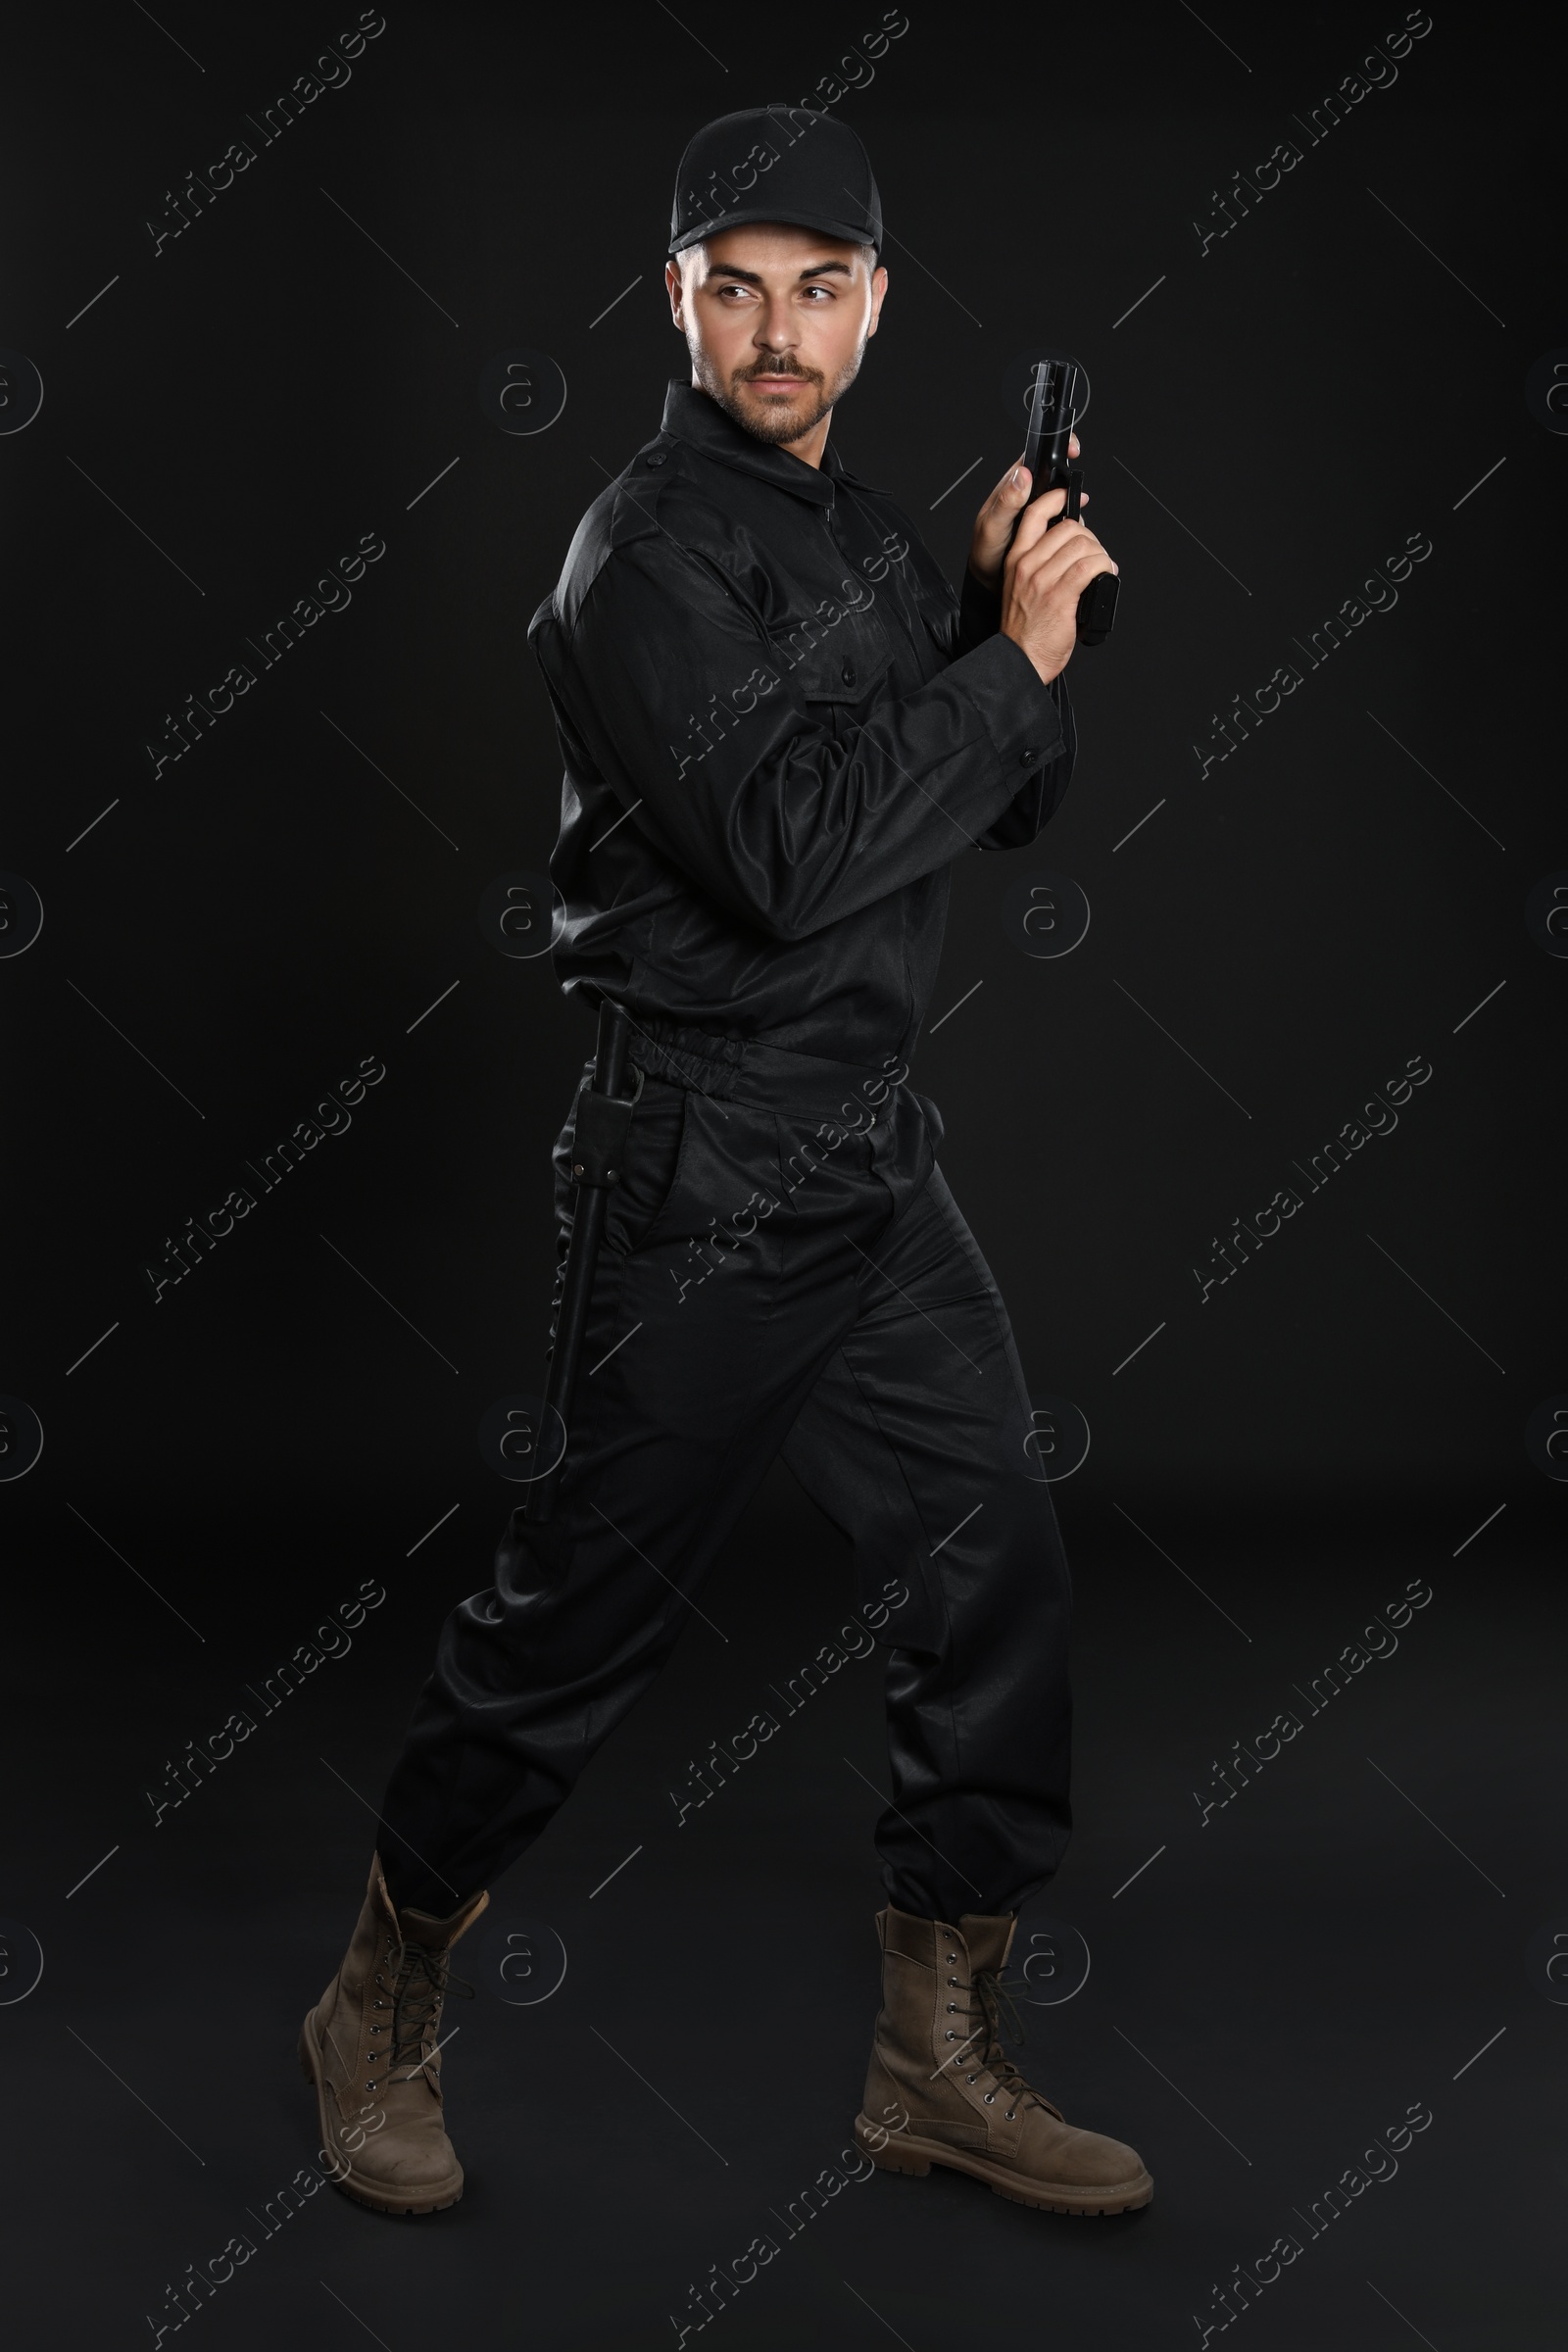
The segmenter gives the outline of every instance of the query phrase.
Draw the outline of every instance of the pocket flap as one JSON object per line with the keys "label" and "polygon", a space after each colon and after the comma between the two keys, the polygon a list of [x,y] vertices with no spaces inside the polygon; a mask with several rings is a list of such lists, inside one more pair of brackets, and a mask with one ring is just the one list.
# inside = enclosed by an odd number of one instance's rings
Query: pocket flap
{"label": "pocket flap", "polygon": [[894,650],[875,620],[847,618],[829,629],[821,641],[803,653],[785,672],[793,691],[807,701],[851,705],[862,703],[882,683],[893,663]]}

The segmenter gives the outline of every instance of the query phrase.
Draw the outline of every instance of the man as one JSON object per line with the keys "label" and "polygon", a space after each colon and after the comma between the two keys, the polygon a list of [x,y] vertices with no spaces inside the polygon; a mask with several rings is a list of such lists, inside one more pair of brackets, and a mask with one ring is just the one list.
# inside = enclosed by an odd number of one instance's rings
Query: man
{"label": "man", "polygon": [[[721,119],[691,141],[678,175],[666,283],[693,380],[669,387],[662,428],[591,507],[529,635],[551,690],[566,775],[554,876],[566,909],[554,953],[565,988],[627,1007],[641,1091],[593,1285],[583,1380],[550,1524],[513,1515],[489,1589],[455,1609],[387,1792],[368,1894],[346,1961],[302,2032],[301,2054],[346,2191],[385,2211],[425,2212],[456,2200],[464,2178],[443,2127],[438,2034],[450,1951],[668,1655],[722,1541],[778,1453],[853,1544],[861,1596],[885,1645],[892,1803],[881,1817],[883,1991],[857,2142],[889,2170],[955,2166],[1027,2205],[1113,2213],[1148,2202],[1152,2184],[1132,2148],[1068,2125],[1002,2050],[1003,1973],[1019,1906],[1051,1878],[1068,1838],[1068,1576],[1048,1490],[1027,1447],[1032,1412],[1000,1294],[934,1162],[940,1118],[905,1082],[936,974],[953,858],[1032,841],[1066,789],[1074,739],[1063,678],[1084,585],[1115,565],[1090,531],[1013,469],[979,512],[960,607],[903,514],[828,448],[832,409],[856,376],[887,293],[879,198],[859,140],[831,118],[772,107]],[[562,1225],[571,1221],[571,1123],[557,1149]]]}

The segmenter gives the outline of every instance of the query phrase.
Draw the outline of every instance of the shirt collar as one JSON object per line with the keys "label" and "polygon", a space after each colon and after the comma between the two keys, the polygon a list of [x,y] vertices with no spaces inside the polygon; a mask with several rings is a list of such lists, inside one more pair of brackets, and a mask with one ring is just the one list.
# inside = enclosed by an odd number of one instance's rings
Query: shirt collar
{"label": "shirt collar", "polygon": [[840,461],[829,439],[820,468],[811,466],[781,448],[762,442],[735,422],[705,391],[673,379],[667,389],[661,429],[720,463],[749,473],[818,507],[832,508],[839,478],[858,488],[869,488]]}

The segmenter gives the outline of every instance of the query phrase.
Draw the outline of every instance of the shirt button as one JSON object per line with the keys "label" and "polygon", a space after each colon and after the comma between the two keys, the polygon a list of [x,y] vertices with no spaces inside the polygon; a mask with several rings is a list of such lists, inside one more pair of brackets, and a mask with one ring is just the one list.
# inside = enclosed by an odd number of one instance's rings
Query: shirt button
{"label": "shirt button", "polygon": [[663,465],[666,461],[664,453],[654,452],[650,454],[646,462],[649,466],[656,467]]}
{"label": "shirt button", "polygon": [[1026,765],[1034,763],[1039,757],[1038,752],[1033,746],[1023,750],[1020,756],[1020,762]]}
{"label": "shirt button", "polygon": [[846,686],[854,686],[856,682],[856,670],[853,662],[846,661],[843,665],[841,674],[843,682]]}

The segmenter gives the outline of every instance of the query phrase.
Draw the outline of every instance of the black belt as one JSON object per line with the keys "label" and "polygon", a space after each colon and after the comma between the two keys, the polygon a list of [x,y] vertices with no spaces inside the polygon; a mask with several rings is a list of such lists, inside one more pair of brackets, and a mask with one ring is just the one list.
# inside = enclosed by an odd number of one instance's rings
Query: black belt
{"label": "black belt", "polygon": [[882,1064],[850,1063],[800,1054],[755,1040],[722,1038],[659,1019],[639,1016],[632,1021],[628,1057],[637,1068],[695,1092],[814,1120],[858,1119],[858,1103],[880,1104],[907,1073],[908,1063],[891,1054]]}

